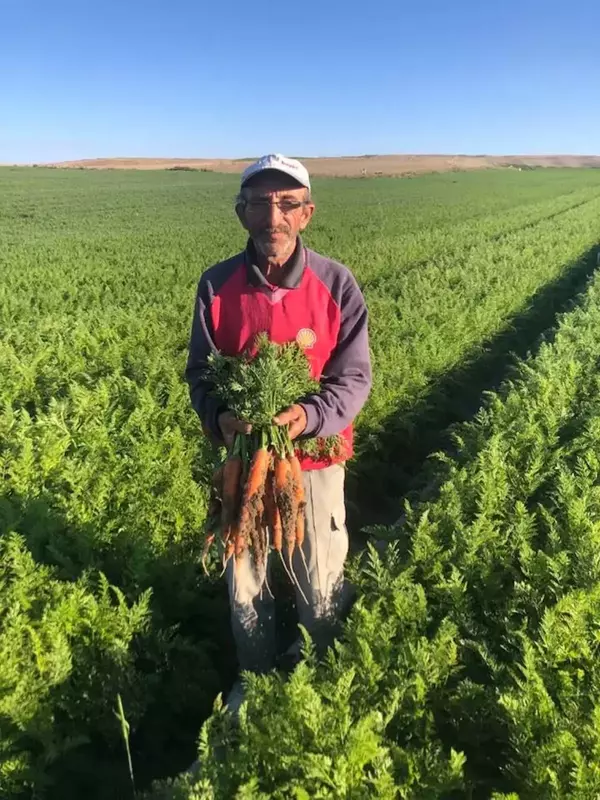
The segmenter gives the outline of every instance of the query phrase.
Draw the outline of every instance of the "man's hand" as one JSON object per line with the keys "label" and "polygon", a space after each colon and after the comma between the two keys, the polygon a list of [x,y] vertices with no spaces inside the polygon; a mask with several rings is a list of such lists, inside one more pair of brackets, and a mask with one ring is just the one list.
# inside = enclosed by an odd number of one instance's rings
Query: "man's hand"
{"label": "man's hand", "polygon": [[273,423],[277,425],[288,425],[290,438],[293,440],[299,436],[305,431],[307,424],[307,416],[303,407],[298,404],[294,404],[285,409],[273,418]]}
{"label": "man's hand", "polygon": [[217,422],[223,436],[225,443],[229,449],[232,445],[236,433],[249,434],[252,429],[251,425],[236,418],[234,414],[230,411],[225,411],[218,415]]}

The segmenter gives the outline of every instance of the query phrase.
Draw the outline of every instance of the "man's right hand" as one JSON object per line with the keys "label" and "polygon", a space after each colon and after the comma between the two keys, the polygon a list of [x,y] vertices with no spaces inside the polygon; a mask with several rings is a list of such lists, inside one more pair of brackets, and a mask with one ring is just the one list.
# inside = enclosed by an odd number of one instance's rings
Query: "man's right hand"
{"label": "man's right hand", "polygon": [[249,434],[252,429],[251,425],[238,419],[231,411],[225,411],[218,415],[217,422],[225,443],[228,448],[232,446],[234,437],[236,433]]}

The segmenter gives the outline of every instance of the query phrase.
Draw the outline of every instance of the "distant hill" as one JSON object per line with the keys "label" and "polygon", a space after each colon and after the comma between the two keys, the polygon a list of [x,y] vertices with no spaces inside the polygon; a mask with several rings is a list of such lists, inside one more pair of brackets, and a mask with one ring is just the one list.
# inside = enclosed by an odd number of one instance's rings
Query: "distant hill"
{"label": "distant hill", "polygon": [[[502,156],[480,155],[365,155],[349,157],[321,158],[302,158],[311,174],[320,176],[405,175],[433,172],[459,171],[499,167],[528,169],[546,167],[589,167],[600,168],[600,156],[588,155]],[[63,168],[110,169],[130,169],[149,170],[182,168],[222,172],[240,173],[252,160],[199,159],[193,158],[102,158],[62,162],[46,165]]]}

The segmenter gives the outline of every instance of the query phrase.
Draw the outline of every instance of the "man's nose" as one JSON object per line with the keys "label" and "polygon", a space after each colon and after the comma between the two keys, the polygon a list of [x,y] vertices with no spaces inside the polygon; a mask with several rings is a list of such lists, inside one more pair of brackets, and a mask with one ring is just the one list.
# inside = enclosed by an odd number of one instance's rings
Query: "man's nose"
{"label": "man's nose", "polygon": [[271,225],[273,227],[277,226],[283,220],[283,215],[277,203],[270,203],[268,207],[268,218]]}

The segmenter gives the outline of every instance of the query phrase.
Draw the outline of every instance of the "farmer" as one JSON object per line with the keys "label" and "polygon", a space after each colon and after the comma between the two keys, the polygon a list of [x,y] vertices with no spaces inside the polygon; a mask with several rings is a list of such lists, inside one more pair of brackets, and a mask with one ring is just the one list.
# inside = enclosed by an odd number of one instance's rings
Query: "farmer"
{"label": "farmer", "polygon": [[[316,378],[320,380],[322,391],[280,411],[273,423],[288,427],[291,439],[341,434],[345,452],[338,458],[303,457],[301,461],[306,499],[306,529],[303,550],[308,569],[295,569],[300,586],[296,591],[299,620],[319,644],[330,643],[343,602],[343,569],[348,550],[344,500],[344,460],[352,454],[352,422],[367,398],[371,383],[366,304],[353,276],[344,266],[305,247],[299,235],[307,227],[315,211],[308,172],[300,162],[277,154],[264,156],[245,170],[234,210],[249,237],[245,250],[205,271],[198,284],[186,373],[192,404],[210,437],[230,445],[236,433],[250,433],[250,425],[237,418],[211,395],[211,384],[202,378],[209,354],[216,349],[227,355],[238,355],[251,344],[256,334],[266,331],[273,342],[282,343],[294,340],[304,348]],[[234,583],[232,559],[225,571],[229,589],[232,625],[240,669],[264,673],[276,665],[274,601],[264,586],[264,576],[256,574],[249,558],[238,563]],[[243,699],[243,687],[238,679],[225,702],[232,712],[236,712]],[[300,656],[300,639],[288,652],[288,659]]]}

